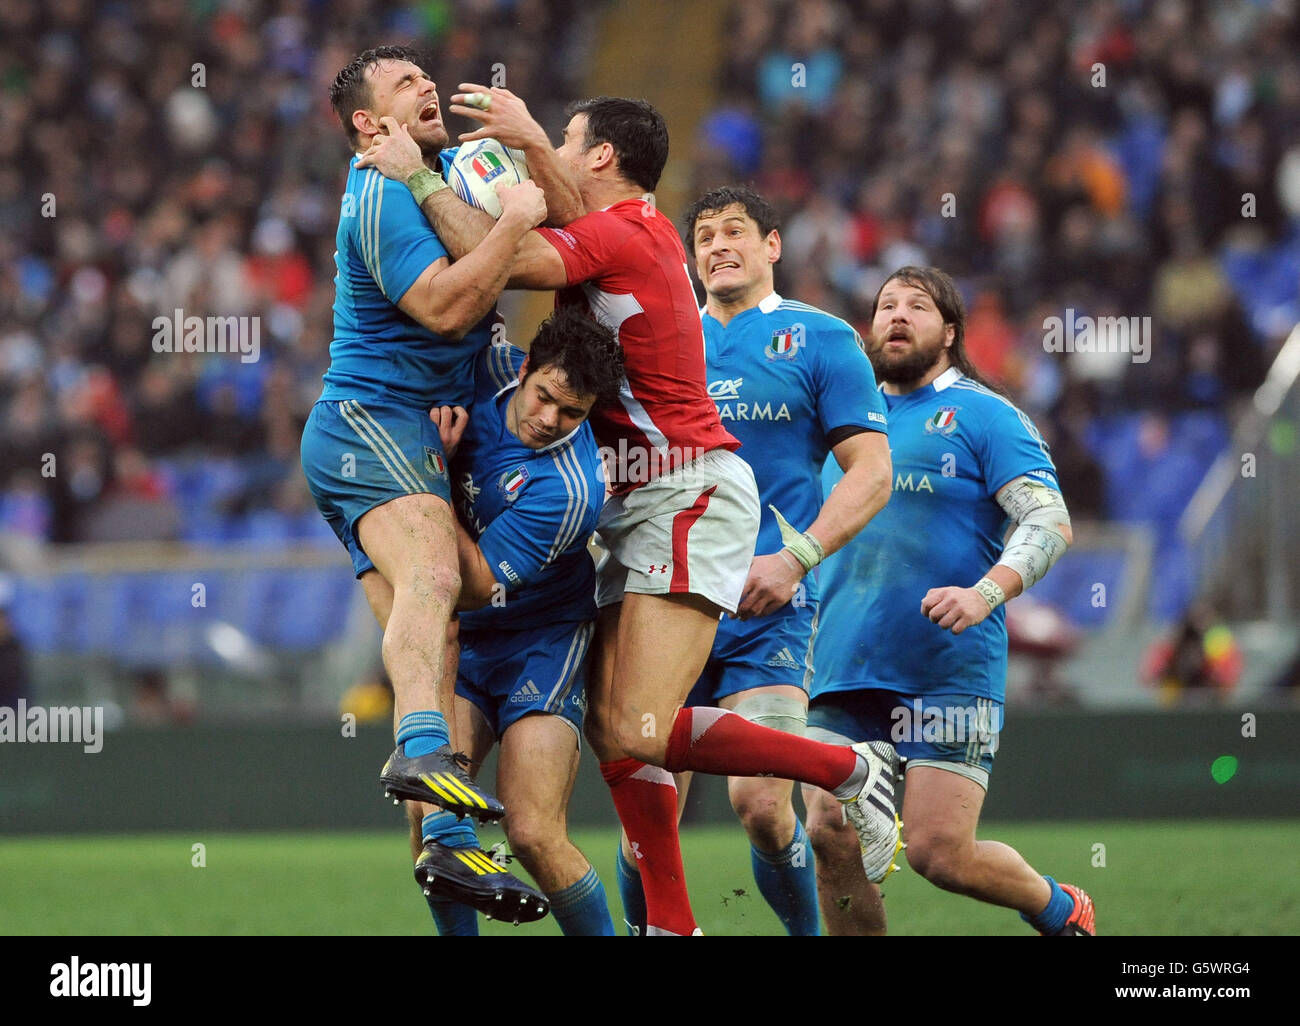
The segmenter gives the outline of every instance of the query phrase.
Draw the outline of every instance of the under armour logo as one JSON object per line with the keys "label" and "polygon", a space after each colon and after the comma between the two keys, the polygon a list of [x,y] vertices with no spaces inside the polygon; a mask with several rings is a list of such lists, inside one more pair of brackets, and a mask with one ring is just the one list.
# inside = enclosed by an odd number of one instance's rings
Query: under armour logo
{"label": "under armour logo", "polygon": [[632,841],[634,842],[630,842],[633,855],[638,860],[644,859],[644,854],[640,851],[639,842]]}
{"label": "under armour logo", "polygon": [[658,565],[658,566],[652,564],[649,568],[649,574],[662,573],[666,573],[668,568],[667,564]]}

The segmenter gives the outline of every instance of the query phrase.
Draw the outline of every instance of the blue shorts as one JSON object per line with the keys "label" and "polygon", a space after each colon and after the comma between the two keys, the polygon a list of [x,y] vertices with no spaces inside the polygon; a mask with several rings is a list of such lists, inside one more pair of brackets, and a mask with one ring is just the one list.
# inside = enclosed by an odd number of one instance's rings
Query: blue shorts
{"label": "blue shorts", "polygon": [[360,547],[355,524],[364,513],[395,498],[410,494],[431,493],[450,503],[449,476],[438,430],[425,409],[368,399],[339,401],[319,400],[314,406],[304,429],[301,445],[301,462],[311,492],[321,513],[349,552],[357,578],[375,566]]}
{"label": "blue shorts", "polygon": [[880,689],[822,692],[811,701],[808,718],[808,737],[833,742],[832,734],[851,742],[883,740],[892,743],[909,768],[921,765],[938,765],[974,780],[986,789],[1003,722],[1003,704],[987,698],[961,693],[915,695]]}
{"label": "blue shorts", "polygon": [[594,632],[594,621],[569,622],[518,631],[460,631],[461,651],[455,691],[478,708],[499,740],[512,723],[529,714],[558,715],[571,725],[580,739],[586,704],[585,692],[587,655]]}
{"label": "blue shorts", "polygon": [[795,606],[792,602],[775,614],[743,621],[725,617],[721,620],[709,660],[685,702],[687,706],[714,705],[723,697],[755,688],[776,685],[794,685],[808,692],[813,676],[813,651],[819,616],[819,603],[814,601]]}

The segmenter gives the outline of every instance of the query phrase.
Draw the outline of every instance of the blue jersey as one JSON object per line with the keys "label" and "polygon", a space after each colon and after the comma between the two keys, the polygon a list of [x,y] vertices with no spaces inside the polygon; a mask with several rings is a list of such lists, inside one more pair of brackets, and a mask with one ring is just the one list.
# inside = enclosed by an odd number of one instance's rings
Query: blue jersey
{"label": "blue jersey", "polygon": [[528,448],[507,429],[505,417],[508,403],[518,386],[518,372],[524,352],[504,342],[488,346],[475,361],[477,383],[472,416],[453,463],[456,500],[461,519],[478,544],[497,581],[504,586],[505,603],[460,614],[461,627],[467,630],[515,630],[595,618],[595,570],[587,548],[605,498],[605,475],[591,427],[585,422],[572,434],[540,450]]}
{"label": "blue jersey", "polygon": [[[813,694],[871,688],[911,693],[962,692],[1003,702],[1005,690],[1007,639],[1004,607],[1000,607],[980,624],[957,635],[938,627],[920,612],[922,599],[932,587],[972,587],[1001,557],[1008,520],[994,497],[997,490],[1019,476],[1028,476],[1060,490],[1047,446],[1030,420],[1010,402],[952,368],[929,385],[903,396],[884,395],[889,410],[893,484],[889,502],[846,547],[823,563],[823,599]],[[828,490],[842,475],[829,460],[824,474]]]}
{"label": "blue jersey", "polygon": [[[783,547],[777,522],[768,505],[775,505],[792,525],[803,531],[816,519],[822,503],[821,468],[831,447],[827,435],[836,428],[853,427],[886,432],[885,406],[856,331],[844,321],[814,307],[772,294],[755,306],[732,318],[725,327],[707,312],[702,315],[710,398],[714,398],[722,425],[742,443],[738,454],[752,467],[762,506],[756,553],[774,553]],[[816,574],[805,577],[808,601],[817,599]]]}
{"label": "blue jersey", "polygon": [[[322,400],[384,399],[425,409],[439,404],[469,406],[473,392],[473,356],[489,342],[496,314],[494,309],[458,342],[439,336],[400,310],[397,304],[427,267],[449,255],[405,185],[385,178],[374,168],[357,169],[355,157],[351,162],[336,237],[334,331]],[[452,148],[439,157],[445,168],[456,151]]]}

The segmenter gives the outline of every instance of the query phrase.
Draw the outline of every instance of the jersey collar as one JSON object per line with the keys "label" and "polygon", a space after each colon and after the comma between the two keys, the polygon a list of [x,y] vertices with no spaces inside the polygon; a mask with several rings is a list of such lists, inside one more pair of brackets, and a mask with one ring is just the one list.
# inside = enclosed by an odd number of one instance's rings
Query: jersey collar
{"label": "jersey collar", "polygon": [[936,392],[944,391],[961,377],[961,371],[954,366],[949,368],[934,380],[931,385]]}
{"label": "jersey collar", "polygon": [[[758,302],[757,308],[762,314],[769,315],[775,311],[783,300],[779,294],[774,291]],[[707,313],[707,305],[701,306],[699,311],[702,319]],[[742,311],[743,314],[749,311]],[[739,313],[737,317],[742,316]]]}

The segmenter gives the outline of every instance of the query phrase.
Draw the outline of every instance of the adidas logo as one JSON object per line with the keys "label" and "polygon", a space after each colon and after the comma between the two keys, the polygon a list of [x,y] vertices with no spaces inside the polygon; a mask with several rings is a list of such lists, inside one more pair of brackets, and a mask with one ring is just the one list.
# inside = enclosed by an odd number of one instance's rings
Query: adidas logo
{"label": "adidas logo", "polygon": [[528,679],[525,684],[512,694],[509,700],[512,703],[521,704],[540,700],[542,696],[540,691],[532,680]]}
{"label": "adidas logo", "polygon": [[508,872],[490,858],[487,854],[480,850],[474,849],[456,849],[451,852],[458,860],[477,875],[486,875],[496,873],[503,873]]}
{"label": "adidas logo", "polygon": [[787,646],[782,648],[781,650],[766,661],[766,665],[795,670],[801,669],[801,666]]}

